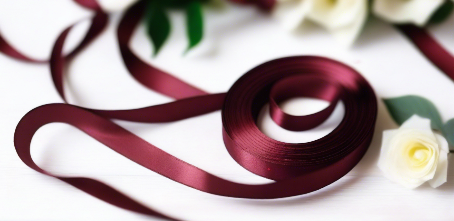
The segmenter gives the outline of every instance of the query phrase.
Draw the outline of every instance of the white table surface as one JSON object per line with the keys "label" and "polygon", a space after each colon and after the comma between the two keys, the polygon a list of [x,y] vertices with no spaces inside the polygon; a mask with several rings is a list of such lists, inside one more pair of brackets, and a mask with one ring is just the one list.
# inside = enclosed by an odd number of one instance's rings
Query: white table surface
{"label": "white table surface", "polygon": [[[374,140],[366,155],[354,169],[339,181],[314,193],[277,200],[249,200],[220,197],[194,190],[149,171],[121,156],[69,125],[55,124],[43,127],[34,138],[32,144],[32,156],[41,167],[61,175],[84,176],[98,179],[107,183],[151,207],[170,215],[187,220],[447,220],[454,220],[454,157],[450,156],[448,182],[436,190],[424,185],[414,190],[408,190],[384,178],[376,166],[382,130],[396,127],[381,102]],[[151,46],[142,27],[138,30],[132,44],[134,51],[150,63],[210,92],[224,92],[244,73],[255,66],[271,59],[293,55],[323,55],[343,61],[358,69],[372,84],[380,98],[414,94],[421,95],[435,102],[445,121],[454,117],[454,83],[424,58],[403,35],[390,25],[376,19],[370,20],[352,49],[343,48],[323,30],[313,25],[306,25],[304,30],[293,33],[285,32],[276,20],[263,14],[252,8],[226,7],[226,9],[206,9],[206,36],[203,45],[186,56],[182,56],[186,43],[183,14],[173,11],[171,37],[157,58],[151,59]],[[44,104],[62,102],[52,84],[48,65],[25,64],[0,55],[0,220],[150,220],[154,219],[114,207],[90,196],[60,181],[37,173],[22,163],[15,152],[13,142],[14,129],[21,117],[31,109]],[[111,17],[112,22],[108,30],[71,65],[67,83],[71,103],[86,107],[108,109],[133,108],[167,102],[171,99],[147,90],[131,77],[122,63],[115,37],[115,28],[119,18],[117,14]],[[158,124],[145,124],[116,121],[122,126],[146,140],[181,159],[226,179],[244,183],[266,183],[271,181],[252,174],[241,167],[229,156],[222,141],[220,111],[174,123]],[[68,0],[0,0],[0,28],[3,35],[16,47],[25,53],[36,58],[47,58],[54,41],[63,28],[92,14]],[[262,130],[275,139],[291,142],[307,141],[322,136],[330,131],[317,129],[296,133],[279,129],[266,115],[261,122]],[[447,22],[429,30],[449,51],[454,52],[454,15]],[[70,47],[80,38],[88,24],[84,22],[72,33]],[[299,100],[290,104],[298,110],[302,104],[317,109],[324,103]],[[337,122],[341,119],[343,110],[340,105],[338,110],[331,120]]]}

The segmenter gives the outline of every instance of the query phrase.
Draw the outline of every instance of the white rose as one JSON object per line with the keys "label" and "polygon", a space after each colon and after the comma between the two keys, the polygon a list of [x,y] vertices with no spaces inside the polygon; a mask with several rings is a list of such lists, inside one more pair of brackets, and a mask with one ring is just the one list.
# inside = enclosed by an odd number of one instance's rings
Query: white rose
{"label": "white rose", "polygon": [[109,12],[120,11],[127,8],[128,7],[138,1],[139,0],[97,0],[97,1],[103,10]]}
{"label": "white rose", "polygon": [[432,14],[443,4],[444,0],[374,0],[373,5],[373,10],[374,14],[389,22],[396,23],[413,23],[417,25],[422,26],[426,24]]}
{"label": "white rose", "polygon": [[430,126],[430,120],[414,115],[401,125],[400,129],[384,131],[380,156],[378,166],[387,178],[408,188],[415,188],[428,181],[431,186],[435,188],[446,182],[448,165],[447,156],[449,151],[446,139],[438,134],[434,134]]}
{"label": "white rose", "polygon": [[337,40],[347,46],[352,44],[359,34],[366,20],[368,12],[367,0],[277,0],[275,11],[276,16],[283,21],[284,28],[291,30],[296,28],[306,19],[310,20],[320,25],[332,33]]}

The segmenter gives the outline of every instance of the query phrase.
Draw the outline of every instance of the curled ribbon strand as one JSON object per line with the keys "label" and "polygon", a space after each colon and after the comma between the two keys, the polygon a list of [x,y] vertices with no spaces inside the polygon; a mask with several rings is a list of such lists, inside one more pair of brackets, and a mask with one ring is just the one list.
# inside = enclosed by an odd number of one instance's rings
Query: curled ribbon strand
{"label": "curled ribbon strand", "polygon": [[[361,75],[354,70],[338,62],[320,57],[294,57],[275,60],[264,64],[247,73],[234,84],[227,94],[208,94],[146,64],[135,56],[128,46],[134,27],[138,23],[137,15],[140,11],[143,3],[139,3],[128,10],[119,26],[118,34],[121,51],[126,65],[134,77],[148,87],[169,96],[182,99],[166,104],[131,110],[97,110],[82,108],[67,104],[51,104],[42,106],[28,113],[18,124],[15,134],[15,144],[18,155],[27,165],[39,172],[59,179],[106,202],[127,210],[168,219],[173,219],[146,207],[104,183],[92,179],[80,177],[76,178],[56,176],[41,169],[32,160],[30,154],[30,142],[34,134],[41,126],[54,122],[61,122],[73,125],[107,146],[135,162],[174,181],[205,192],[222,196],[261,199],[279,198],[303,194],[319,189],[341,178],[357,164],[367,149],[372,138],[377,109],[375,95],[371,87]],[[278,181],[270,184],[252,185],[237,183],[222,179],[172,156],[108,120],[110,118],[142,122],[165,122],[178,120],[222,109],[224,141],[229,152],[236,161],[254,173]],[[317,141],[305,144],[289,144],[278,142],[268,138],[259,131],[255,123],[259,110],[271,96],[276,105],[270,109],[277,113],[279,103],[283,98],[295,96],[315,96],[335,103],[341,98],[349,112],[341,125],[330,135]],[[72,57],[64,57],[61,51],[70,28],[62,33],[55,44],[50,61],[52,78],[59,93],[64,100],[63,80],[65,67]],[[311,116],[293,117],[312,121],[310,128],[323,122],[332,110],[328,108],[322,115],[316,114]],[[361,125],[353,125],[357,128],[344,136],[336,135],[354,124],[346,123],[356,116]],[[178,82],[184,87],[174,87],[168,88],[159,86],[169,81]],[[285,127],[287,115],[283,113],[281,118],[273,120]],[[286,78],[302,83],[300,86],[281,80]],[[287,85],[294,88],[291,93],[285,89]],[[141,77],[139,73],[146,73],[147,77]],[[309,129],[309,127],[302,127],[297,130]]]}
{"label": "curled ribbon strand", "polygon": [[[30,143],[34,133],[42,126],[56,121],[72,125],[129,159],[172,180],[207,193],[232,197],[263,199],[287,197],[307,193],[321,188],[339,179],[357,164],[367,149],[372,138],[377,109],[375,95],[371,87],[358,73],[342,64],[321,57],[292,57],[269,62],[254,69],[242,77],[228,92],[222,110],[224,141],[229,152],[236,161],[252,172],[271,179],[282,180],[270,184],[258,185],[241,184],[225,180],[179,160],[101,116],[78,107],[67,104],[50,104],[39,107],[28,113],[18,124],[15,134],[15,144],[18,155],[29,167],[44,174],[55,177],[102,200],[125,209],[149,215],[157,215],[155,211],[148,209],[112,188],[94,179],[55,176],[39,168],[32,160],[30,154]],[[282,77],[297,75],[311,75],[311,73],[330,76],[337,72],[340,79],[345,74],[349,76],[342,85],[343,100],[349,113],[339,127],[330,135],[314,142],[303,144],[287,144],[272,140],[261,134],[254,122],[254,114],[267,98],[266,88]],[[242,88],[249,88],[247,82],[254,79],[266,69],[268,76],[260,84],[253,86],[257,91],[247,91]],[[359,124],[347,123],[351,116],[356,116]],[[245,98],[249,102],[236,102],[238,98],[248,94]],[[340,135],[346,131],[344,127],[356,127],[348,133]],[[153,110],[147,114],[154,115]],[[288,66],[287,70],[280,68]],[[235,120],[229,118],[244,118]]]}
{"label": "curled ribbon strand", "polygon": [[[308,177],[303,177],[299,188],[290,188],[286,185],[275,184],[265,190],[252,186],[228,182],[189,165],[184,167],[164,165],[153,167],[131,156],[126,157],[152,170],[181,183],[203,191],[218,195],[247,198],[274,198],[290,196],[310,192],[337,180],[352,168],[358,162],[371,140],[376,116],[376,100],[374,92],[364,78],[354,70],[340,63],[320,57],[298,57],[275,60],[262,65],[245,74],[232,88],[227,94],[207,94],[176,78],[144,63],[133,54],[128,45],[134,29],[137,24],[145,2],[140,2],[128,10],[121,21],[118,30],[120,49],[125,63],[135,78],[148,87],[154,90],[176,98],[190,96],[167,104],[131,110],[101,110],[85,109],[104,117],[141,122],[164,122],[173,121],[203,114],[222,108],[224,140],[231,155],[243,166],[256,174],[275,180],[287,179],[306,174],[320,178],[309,185],[304,181]],[[347,109],[353,109],[350,113],[365,117],[357,119],[368,124],[359,130],[350,130],[353,134],[348,136],[358,136],[362,139],[351,139],[352,143],[339,141],[340,146],[332,146],[332,156],[326,154],[330,148],[324,147],[324,151],[315,150],[311,155],[311,146],[319,147],[331,144],[316,141],[311,144],[292,145],[283,143],[277,143],[263,135],[255,125],[258,109],[262,107],[270,94],[269,88],[273,88],[276,103],[285,97],[308,95],[321,98],[342,97]],[[51,58],[51,71],[55,85],[61,97],[65,99],[63,91],[63,71],[67,62],[61,54],[68,29],[57,40]],[[316,114],[308,116],[291,116],[284,114],[280,120],[275,118],[276,123],[286,127],[287,118],[298,119],[303,126],[306,121],[311,121],[309,126],[294,129],[308,129],[320,124],[328,117],[336,103],[334,103],[325,111],[321,111],[322,115]],[[339,165],[325,170],[321,169],[340,161],[354,152],[352,161],[339,163]],[[161,167],[169,167],[178,172],[184,171],[183,175],[175,176],[162,171]],[[237,105],[247,98],[255,101],[247,106]],[[259,139],[263,143],[239,143],[239,141]],[[159,86],[171,82],[181,86],[167,88]],[[241,126],[231,125],[232,122],[242,122],[250,128],[241,128]],[[165,155],[156,157],[171,162],[173,157]],[[270,145],[277,149],[273,156],[273,150],[259,149]],[[280,108],[276,105],[271,107],[271,112],[275,113]],[[365,115],[356,114],[355,110],[364,110]],[[303,82],[308,85],[296,85],[292,82]],[[318,170],[319,174],[311,175],[311,172]],[[342,122],[339,131],[347,124]],[[144,73],[148,73],[147,77],[139,77]],[[296,88],[290,92],[287,86]],[[322,179],[321,173],[329,174]],[[246,116],[248,120],[232,118],[242,118]],[[203,94],[195,97],[193,93]],[[351,117],[347,113],[345,120]],[[272,86],[278,81],[277,87]],[[287,78],[291,81],[280,80]],[[255,88],[259,91],[250,91]],[[238,133],[243,130],[247,133]],[[185,180],[198,180],[189,182]],[[317,159],[321,162],[314,163]]]}
{"label": "curled ribbon strand", "polygon": [[177,99],[185,98],[202,95],[207,95],[210,94],[197,88],[175,77],[174,76],[147,64],[136,56],[129,47],[129,43],[136,27],[139,23],[144,12],[147,1],[141,1],[133,6],[125,12],[125,14],[118,27],[117,36],[121,54],[126,67],[135,79],[148,88],[164,95]]}
{"label": "curled ribbon strand", "polygon": [[[191,85],[165,72],[146,64],[133,53],[128,44],[143,12],[145,0],[133,6],[126,12],[119,25],[117,35],[122,56],[126,66],[133,77],[148,88],[178,100],[170,103],[130,110],[97,110],[79,107],[68,104],[49,104],[36,108],[25,115],[16,128],[14,140],[17,153],[23,162],[31,168],[39,172],[59,179],[103,201],[127,210],[170,220],[177,220],[147,207],[104,183],[90,178],[56,176],[38,167],[33,161],[30,154],[30,143],[35,132],[44,125],[56,122],[60,122],[72,125],[129,159],[172,180],[201,191],[222,196],[259,199],[268,199],[294,196],[314,191],[332,183],[346,174],[359,162],[370,144],[372,137],[377,114],[376,96],[368,82],[357,72],[344,64],[325,58],[309,56],[291,57],[270,61],[255,68],[243,75],[230,89],[227,93],[210,94]],[[253,185],[237,183],[225,180],[178,159],[110,121],[109,118],[148,123],[176,121],[222,109],[223,135],[225,145],[230,155],[243,167],[256,174],[277,181],[269,184]],[[322,123],[332,112],[338,100],[344,102],[346,113],[340,125],[328,135],[310,143],[292,144],[275,141],[261,133],[256,124],[258,113],[265,103],[269,102],[271,117],[277,124],[286,129],[298,131],[310,129]],[[74,0],[79,4],[96,11],[91,28],[82,42],[73,52],[66,56],[62,54],[63,45],[71,27],[65,30],[56,41],[50,61],[52,78],[55,86],[62,99],[66,101],[63,90],[64,71],[66,66],[76,54],[99,34],[107,24],[107,16],[94,0]],[[331,103],[327,108],[315,114],[304,116],[295,116],[287,114],[278,107],[283,100],[296,96],[308,96],[326,100]],[[0,38],[0,51],[20,60],[35,62],[15,50]]]}

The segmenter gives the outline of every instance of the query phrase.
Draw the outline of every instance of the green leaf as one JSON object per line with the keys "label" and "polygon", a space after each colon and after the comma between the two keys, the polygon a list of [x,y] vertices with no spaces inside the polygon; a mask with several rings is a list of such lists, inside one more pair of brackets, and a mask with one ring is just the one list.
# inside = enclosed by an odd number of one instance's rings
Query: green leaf
{"label": "green leaf", "polygon": [[170,31],[170,22],[159,0],[153,0],[147,5],[146,16],[147,32],[151,40],[154,47],[154,56],[156,56],[160,50],[169,35]]}
{"label": "green leaf", "polygon": [[187,33],[189,41],[189,45],[186,51],[190,50],[192,48],[198,44],[202,40],[203,36],[203,23],[202,6],[200,2],[198,1],[193,1],[187,5],[186,9],[187,29]]}
{"label": "green leaf", "polygon": [[[451,148],[454,147],[454,119],[452,119],[445,123],[445,124],[442,131],[444,136],[447,140],[451,147]],[[450,149],[453,150],[454,150],[454,149]]]}
{"label": "green leaf", "polygon": [[438,24],[441,23],[446,20],[453,11],[454,7],[454,3],[451,1],[445,1],[445,3],[436,10],[429,20],[430,23]]}
{"label": "green leaf", "polygon": [[429,118],[431,121],[431,125],[433,129],[442,130],[442,121],[440,115],[437,110],[433,103],[426,99],[422,97],[411,95],[388,99],[384,99],[384,102],[388,110],[395,121],[400,125],[408,119],[415,114],[425,118]]}

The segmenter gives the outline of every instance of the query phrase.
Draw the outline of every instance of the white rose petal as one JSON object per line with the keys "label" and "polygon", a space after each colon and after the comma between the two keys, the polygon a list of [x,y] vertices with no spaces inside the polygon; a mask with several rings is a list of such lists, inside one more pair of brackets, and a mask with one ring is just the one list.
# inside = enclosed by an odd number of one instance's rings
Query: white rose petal
{"label": "white rose petal", "polygon": [[414,115],[402,124],[399,129],[416,129],[428,134],[430,136],[435,138],[435,134],[433,132],[431,128],[431,122],[430,120],[426,118],[422,118],[417,115]]}
{"label": "white rose petal", "polygon": [[294,29],[300,25],[305,19],[311,20],[331,32],[338,41],[347,46],[350,46],[358,36],[367,18],[367,0],[278,0],[275,10],[275,15],[283,21],[283,26],[287,29]]}
{"label": "white rose petal", "polygon": [[120,11],[127,8],[128,7],[138,1],[139,0],[98,0],[98,2],[103,10],[110,12],[119,11]]}
{"label": "white rose petal", "polygon": [[374,14],[380,17],[389,22],[396,23],[406,23],[410,22],[420,26],[426,24],[432,14],[443,4],[444,0],[374,0],[373,5],[373,10]]}
{"label": "white rose petal", "polygon": [[437,134],[434,134],[430,126],[430,120],[415,115],[408,119],[398,130],[388,130],[383,132],[383,139],[378,166],[387,178],[408,188],[415,188],[428,181],[431,186],[435,188],[446,182],[448,161],[447,163],[448,144],[445,138]]}
{"label": "white rose petal", "polygon": [[282,20],[282,25],[285,29],[290,31],[295,29],[302,23],[313,6],[313,0],[303,0],[299,1],[285,0],[278,0],[274,12],[275,16]]}
{"label": "white rose petal", "polygon": [[440,159],[439,157],[437,168],[433,179],[428,181],[430,185],[434,188],[436,188],[446,182],[447,180],[448,161],[447,156],[449,152],[449,147],[448,143],[445,138],[440,135],[437,134],[436,137],[441,148],[440,155]]}

